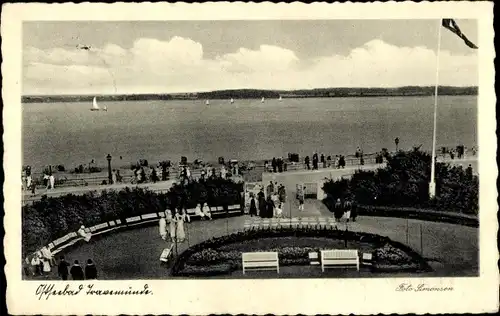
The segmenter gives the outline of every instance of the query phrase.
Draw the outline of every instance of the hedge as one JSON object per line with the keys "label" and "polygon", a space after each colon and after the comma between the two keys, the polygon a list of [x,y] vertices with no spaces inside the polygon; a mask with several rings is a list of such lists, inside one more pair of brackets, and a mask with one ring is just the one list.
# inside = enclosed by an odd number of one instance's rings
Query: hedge
{"label": "hedge", "polygon": [[34,252],[52,241],[64,236],[69,233],[77,231],[81,225],[88,227],[117,219],[123,219],[139,215],[163,211],[168,208],[174,211],[179,208],[193,208],[197,203],[206,202],[211,206],[225,206],[237,204],[244,205],[242,194],[243,190],[243,184],[224,179],[215,179],[199,182],[194,181],[185,186],[175,185],[166,193],[158,193],[142,188],[128,188],[118,191],[89,192],[82,195],[76,195],[70,194],[58,197],[52,197],[42,196],[41,200],[35,202],[31,205],[22,206],[22,237],[23,257]]}
{"label": "hedge", "polygon": [[429,198],[429,187],[431,168],[431,159],[430,155],[417,149],[406,152],[400,151],[393,155],[386,154],[387,162],[386,166],[375,171],[365,171],[359,170],[349,179],[343,179],[339,181],[329,180],[324,184],[323,189],[327,196],[326,206],[333,204],[337,198],[343,199],[348,198],[352,199],[355,204],[382,206],[413,207],[431,209],[440,211],[476,215],[478,214],[479,180],[477,176],[472,176],[472,169],[464,169],[460,166],[451,166],[446,163],[436,163],[436,196],[433,200]]}
{"label": "hedge", "polygon": [[[373,269],[380,272],[409,271],[431,271],[430,267],[421,256],[409,247],[401,243],[393,241],[387,237],[368,233],[338,230],[333,230],[318,226],[314,227],[294,228],[286,227],[254,229],[219,237],[215,237],[188,248],[177,257],[172,266],[171,272],[172,276],[209,276],[232,273],[241,267],[241,254],[233,249],[221,254],[218,249],[233,243],[241,243],[251,240],[274,237],[321,237],[338,240],[360,242],[373,244],[377,247],[373,258],[375,263]],[[275,251],[279,251],[280,265],[301,265],[308,264],[309,260],[307,256],[310,251],[319,251],[310,247],[289,247],[283,248],[277,245]],[[406,254],[402,267],[390,259],[397,252]],[[377,261],[381,263],[377,266]]]}

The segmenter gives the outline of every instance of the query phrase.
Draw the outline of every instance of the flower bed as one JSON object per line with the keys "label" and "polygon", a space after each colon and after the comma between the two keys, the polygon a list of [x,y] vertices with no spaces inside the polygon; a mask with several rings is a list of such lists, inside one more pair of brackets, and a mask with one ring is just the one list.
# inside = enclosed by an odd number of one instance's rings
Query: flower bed
{"label": "flower bed", "polygon": [[211,239],[191,247],[179,255],[173,265],[171,272],[173,276],[207,276],[225,274],[241,269],[241,252],[270,251],[278,252],[280,265],[309,265],[308,253],[317,252],[322,249],[343,249],[347,243],[348,249],[357,249],[365,253],[373,253],[373,260],[371,269],[381,272],[394,272],[409,271],[414,272],[431,270],[426,262],[416,253],[408,247],[384,237],[372,234],[347,231],[333,230],[322,228],[280,228],[245,231],[226,236]]}

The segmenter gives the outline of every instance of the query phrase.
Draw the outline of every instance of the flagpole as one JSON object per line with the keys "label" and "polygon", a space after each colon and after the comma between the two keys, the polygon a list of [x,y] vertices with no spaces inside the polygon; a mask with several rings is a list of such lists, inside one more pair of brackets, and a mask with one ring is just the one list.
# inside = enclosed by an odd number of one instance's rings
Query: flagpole
{"label": "flagpole", "polygon": [[441,35],[442,19],[439,19],[438,28],[438,38],[436,58],[436,73],[435,94],[434,105],[433,140],[432,146],[431,169],[431,177],[429,185],[429,194],[430,198],[434,198],[436,194],[435,171],[436,160],[435,162],[436,154],[436,140],[437,118],[438,92],[439,80],[439,60],[441,41]]}

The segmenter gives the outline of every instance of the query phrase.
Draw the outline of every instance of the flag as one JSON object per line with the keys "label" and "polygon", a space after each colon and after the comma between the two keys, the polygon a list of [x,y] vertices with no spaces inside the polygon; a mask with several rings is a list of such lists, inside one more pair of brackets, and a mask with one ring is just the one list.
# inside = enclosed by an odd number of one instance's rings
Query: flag
{"label": "flag", "polygon": [[456,22],[452,19],[443,19],[442,22],[442,26],[454,33],[462,39],[467,46],[474,49],[478,49],[478,47],[467,38],[461,31]]}

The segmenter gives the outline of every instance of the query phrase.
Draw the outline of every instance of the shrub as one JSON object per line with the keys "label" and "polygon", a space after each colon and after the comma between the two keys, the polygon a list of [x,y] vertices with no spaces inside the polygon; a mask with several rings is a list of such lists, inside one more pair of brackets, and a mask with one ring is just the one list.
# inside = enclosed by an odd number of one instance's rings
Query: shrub
{"label": "shrub", "polygon": [[350,180],[343,179],[339,181],[330,180],[324,184],[323,189],[327,196],[324,203],[332,210],[334,201],[338,198],[352,198],[357,204],[395,206],[404,206],[432,208],[438,210],[473,214],[477,214],[479,206],[478,201],[479,183],[477,177],[471,177],[463,168],[441,163],[436,163],[436,198],[430,201],[428,188],[430,180],[431,156],[417,149],[407,152],[400,151],[393,155],[386,155],[387,166],[376,171],[356,171]]}
{"label": "shrub", "polygon": [[117,219],[122,219],[148,213],[159,212],[167,208],[174,209],[180,206],[180,202],[185,201],[184,207],[191,208],[204,199],[208,199],[212,206],[240,204],[243,186],[230,180],[218,179],[202,183],[194,182],[185,187],[173,186],[168,193],[157,193],[140,188],[126,188],[120,191],[108,191],[104,190],[99,194],[95,192],[89,192],[82,195],[76,195],[70,194],[54,198],[45,196],[30,205],[22,206],[23,240],[23,249],[25,255],[38,249],[52,241],[77,230],[82,224],[87,227]]}

